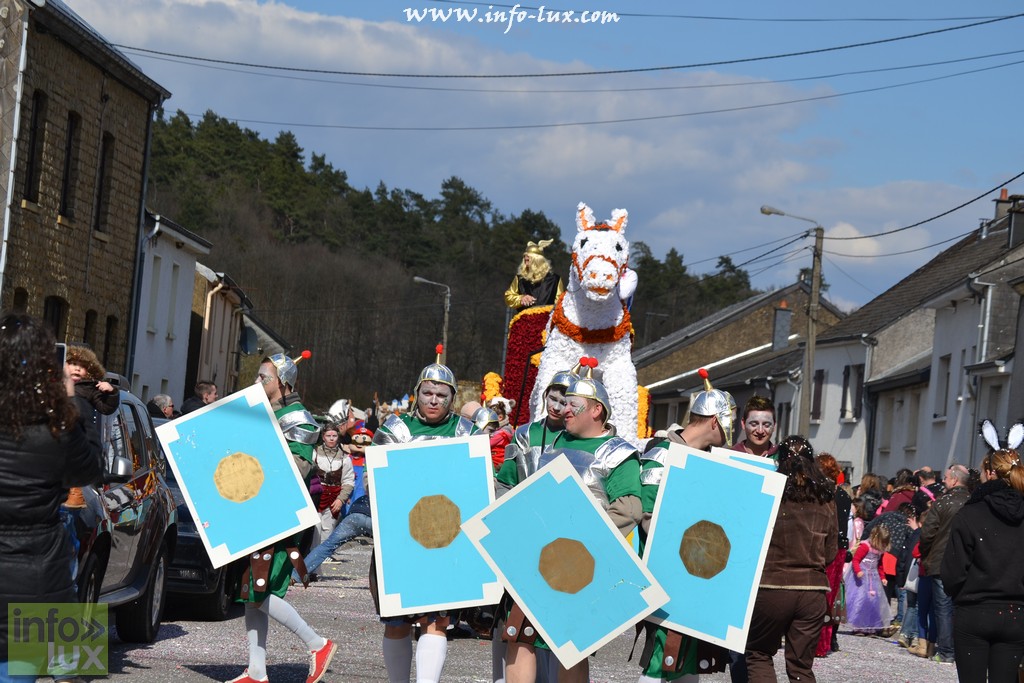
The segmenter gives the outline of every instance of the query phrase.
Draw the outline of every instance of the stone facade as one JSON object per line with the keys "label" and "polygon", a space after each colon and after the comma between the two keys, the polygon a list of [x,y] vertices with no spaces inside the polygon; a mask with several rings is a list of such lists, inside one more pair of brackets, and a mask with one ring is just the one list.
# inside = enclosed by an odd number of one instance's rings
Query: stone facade
{"label": "stone facade", "polygon": [[[130,64],[99,37],[60,4],[30,11],[13,187],[10,195],[9,238],[0,294],[0,308],[18,308],[55,323],[60,340],[90,343],[109,370],[123,374],[127,369],[136,276],[148,138],[153,109],[168,94],[143,76],[133,81]],[[69,125],[76,131],[69,141]]]}

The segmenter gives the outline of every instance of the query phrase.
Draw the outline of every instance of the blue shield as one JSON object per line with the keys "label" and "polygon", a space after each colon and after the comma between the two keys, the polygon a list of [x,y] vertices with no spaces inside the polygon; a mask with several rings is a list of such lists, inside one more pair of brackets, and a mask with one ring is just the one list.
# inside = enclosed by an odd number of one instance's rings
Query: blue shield
{"label": "blue shield", "polygon": [[665,602],[668,597],[637,557],[600,506],[586,490],[579,476],[563,454],[464,525],[464,530],[502,580],[508,590],[564,667],[572,667]]}
{"label": "blue shield", "polygon": [[314,525],[320,520],[262,387],[254,385],[157,428],[157,434],[213,566],[219,567]]}
{"label": "blue shield", "polygon": [[699,451],[672,442],[666,458],[666,469],[656,501],[644,561],[670,596],[669,602],[651,616],[650,621],[741,653],[745,646],[754,602],[786,478],[771,469],[744,463],[733,457]]}
{"label": "blue shield", "polygon": [[489,443],[485,435],[369,447],[365,456],[371,503],[380,611],[382,617],[388,617],[494,604],[501,599],[502,589],[494,573],[461,530],[461,523],[488,506],[494,499]]}

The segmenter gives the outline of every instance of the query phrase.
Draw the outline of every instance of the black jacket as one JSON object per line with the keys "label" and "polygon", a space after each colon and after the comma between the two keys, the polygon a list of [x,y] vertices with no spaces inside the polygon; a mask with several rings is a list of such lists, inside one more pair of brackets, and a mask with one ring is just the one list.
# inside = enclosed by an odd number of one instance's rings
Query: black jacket
{"label": "black jacket", "polygon": [[992,602],[1024,604],[1024,525],[1024,496],[1002,479],[983,483],[976,489],[967,503],[961,508],[952,521],[950,536],[941,564],[941,576],[944,588],[958,606]]}
{"label": "black jacket", "polygon": [[201,408],[206,405],[201,397],[193,395],[184,401],[181,407],[181,414],[185,415]]}
{"label": "black jacket", "polygon": [[[58,513],[68,487],[88,485],[98,481],[102,473],[102,452],[95,427],[80,418],[75,425],[55,440],[45,424],[32,425],[24,429],[20,440],[15,440],[9,435],[0,433],[0,578],[0,653],[7,653],[7,623],[8,605],[12,602],[76,602],[70,568],[72,547]],[[91,407],[80,406],[80,411],[91,411]]]}

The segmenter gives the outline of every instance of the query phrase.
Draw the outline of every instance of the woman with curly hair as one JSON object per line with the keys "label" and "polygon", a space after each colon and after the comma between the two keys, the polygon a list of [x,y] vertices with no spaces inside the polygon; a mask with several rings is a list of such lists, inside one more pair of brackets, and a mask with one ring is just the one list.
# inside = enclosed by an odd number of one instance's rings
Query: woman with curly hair
{"label": "woman with curly hair", "polygon": [[813,448],[804,437],[794,435],[783,440],[777,449],[779,473],[786,475],[787,479],[769,547],[752,616],[746,651],[749,679],[753,683],[776,682],[772,659],[785,636],[785,660],[789,680],[816,681],[812,668],[817,644],[827,611],[826,595],[830,587],[825,569],[837,556],[837,520],[834,499],[835,483],[823,473],[814,458]]}
{"label": "woman with curly hair", "polygon": [[80,411],[92,413],[90,406],[76,407],[73,384],[54,359],[55,339],[47,325],[22,313],[0,316],[0,578],[0,681],[8,681],[8,607],[10,603],[65,603],[77,601],[71,574],[71,544],[58,513],[68,487],[88,485],[100,479],[102,472],[101,448],[95,429],[80,417]]}

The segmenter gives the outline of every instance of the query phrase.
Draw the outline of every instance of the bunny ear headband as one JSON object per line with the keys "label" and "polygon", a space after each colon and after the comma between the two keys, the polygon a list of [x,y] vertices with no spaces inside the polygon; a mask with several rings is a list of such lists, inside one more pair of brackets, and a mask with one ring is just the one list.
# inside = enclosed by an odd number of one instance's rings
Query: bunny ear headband
{"label": "bunny ear headband", "polygon": [[[980,424],[980,432],[988,445],[995,451],[1003,449],[1004,446],[1000,444],[997,429],[991,421],[987,419]],[[1008,429],[1005,448],[1016,450],[1024,440],[1024,424],[1017,422]]]}

